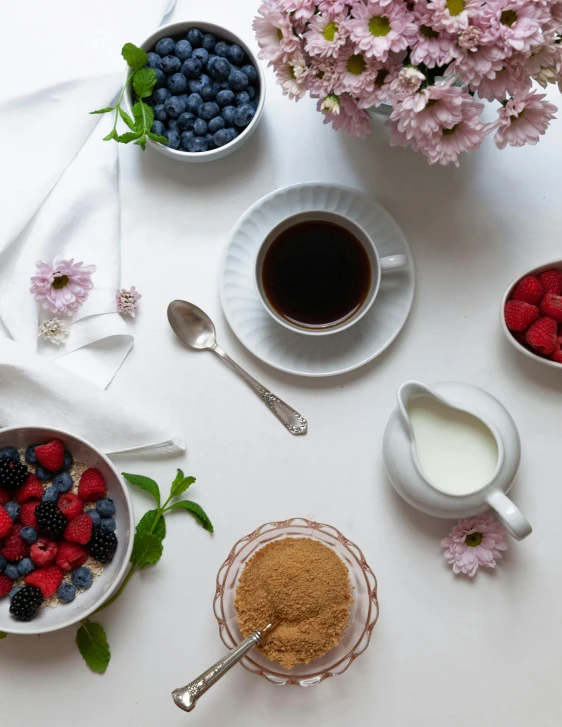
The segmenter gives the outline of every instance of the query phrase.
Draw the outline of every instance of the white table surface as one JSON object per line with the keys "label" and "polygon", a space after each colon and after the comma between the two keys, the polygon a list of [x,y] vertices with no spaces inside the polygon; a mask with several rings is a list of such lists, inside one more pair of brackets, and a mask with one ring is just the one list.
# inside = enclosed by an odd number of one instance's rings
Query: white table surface
{"label": "white table surface", "polygon": [[[562,719],[562,609],[560,446],[562,375],[517,354],[503,338],[498,323],[498,304],[506,285],[522,270],[562,255],[562,122],[557,120],[537,148],[497,150],[491,140],[455,168],[429,167],[422,155],[388,146],[388,132],[380,123],[367,141],[353,140],[324,126],[310,99],[295,105],[282,96],[269,69],[266,112],[256,134],[239,153],[209,165],[182,164],[132,146],[121,149],[123,285],[135,285],[144,295],[136,321],[132,322],[137,344],[110,387],[120,395],[148,402],[160,416],[176,417],[188,440],[188,456],[164,461],[123,460],[121,469],[151,475],[165,487],[179,466],[198,478],[191,495],[206,508],[217,530],[212,538],[182,513],[170,518],[164,556],[158,565],[134,577],[120,601],[100,617],[108,633],[113,655],[105,677],[94,676],[84,665],[74,643],[74,629],[36,638],[8,638],[0,644],[0,685],[3,724],[142,727],[198,725],[259,727],[369,725],[391,727],[558,726]],[[415,260],[418,287],[411,316],[399,338],[381,358],[350,375],[326,380],[299,379],[271,369],[248,354],[225,324],[217,293],[217,266],[231,227],[248,206],[272,189],[307,180],[337,181],[361,189],[388,209],[407,235]],[[299,516],[335,525],[362,548],[378,578],[381,614],[369,650],[343,675],[309,689],[275,687],[238,666],[189,716],[177,710],[168,693],[191,679],[224,653],[212,611],[216,571],[236,540],[265,522]],[[454,523],[425,517],[401,501],[384,478],[380,441],[400,383],[413,378],[427,383],[454,378],[480,385],[504,402],[520,427],[524,454],[512,494],[535,528],[525,543],[511,541],[508,555],[495,572],[480,572],[474,580],[455,578],[445,563],[439,543]],[[221,345],[310,420],[310,432],[305,438],[292,438],[251,393],[211,354],[184,351],[166,324],[166,305],[176,297],[199,303],[215,320]],[[248,39],[257,0],[180,0],[173,19],[201,18],[227,25]],[[138,517],[150,504],[141,493],[132,493]]]}

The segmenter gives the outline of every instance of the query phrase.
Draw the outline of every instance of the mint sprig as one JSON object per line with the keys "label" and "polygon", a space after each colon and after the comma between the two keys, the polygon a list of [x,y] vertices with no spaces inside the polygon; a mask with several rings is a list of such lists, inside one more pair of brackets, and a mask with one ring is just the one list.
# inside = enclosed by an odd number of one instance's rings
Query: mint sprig
{"label": "mint sprig", "polygon": [[[133,142],[145,150],[147,138],[166,145],[169,141],[163,136],[156,134],[151,130],[154,122],[154,110],[142,100],[151,95],[157,80],[154,69],[145,67],[148,57],[145,51],[131,43],[126,43],[122,49],[122,56],[132,70],[128,76],[122,88],[115,105],[95,110],[90,114],[102,114],[115,112],[114,124],[112,130],[104,137],[105,141],[114,140],[120,143],[128,143]],[[137,100],[133,107],[133,118],[121,107],[126,88],[131,84]],[[121,134],[117,130],[117,125],[120,118],[130,130]]]}

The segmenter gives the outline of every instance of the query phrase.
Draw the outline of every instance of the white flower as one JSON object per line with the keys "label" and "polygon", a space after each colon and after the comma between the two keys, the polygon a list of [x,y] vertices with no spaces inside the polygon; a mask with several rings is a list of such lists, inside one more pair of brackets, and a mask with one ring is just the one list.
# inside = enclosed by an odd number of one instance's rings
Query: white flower
{"label": "white flower", "polygon": [[340,112],[340,104],[339,97],[335,94],[328,94],[323,100],[320,106],[320,110],[324,113],[331,113],[337,116]]}
{"label": "white flower", "polygon": [[392,84],[392,90],[403,93],[415,93],[426,79],[425,75],[420,71],[418,69],[411,66],[405,66],[399,72],[398,76]]}
{"label": "white flower", "polygon": [[65,342],[69,334],[69,323],[56,317],[43,323],[42,323],[38,331],[38,337],[43,339],[55,345],[59,345]]}

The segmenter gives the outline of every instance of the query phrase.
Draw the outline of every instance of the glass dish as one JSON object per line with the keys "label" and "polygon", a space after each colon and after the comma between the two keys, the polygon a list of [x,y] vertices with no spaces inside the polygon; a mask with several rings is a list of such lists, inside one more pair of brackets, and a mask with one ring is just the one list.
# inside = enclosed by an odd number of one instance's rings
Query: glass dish
{"label": "glass dish", "polygon": [[336,529],[331,526],[299,518],[282,521],[267,523],[237,542],[218,572],[216,592],[214,599],[214,612],[218,622],[221,639],[229,650],[244,638],[239,629],[234,606],[235,593],[239,578],[246,562],[260,547],[275,540],[288,537],[306,537],[318,540],[334,550],[344,561],[348,569],[354,602],[351,607],[349,620],[340,643],[324,655],[306,664],[301,664],[288,671],[276,663],[268,660],[255,648],[241,662],[244,668],[265,678],[276,685],[310,686],[346,671],[356,658],[363,653],[369,644],[372,632],[378,618],[377,583],[375,575],[367,563],[361,550]]}

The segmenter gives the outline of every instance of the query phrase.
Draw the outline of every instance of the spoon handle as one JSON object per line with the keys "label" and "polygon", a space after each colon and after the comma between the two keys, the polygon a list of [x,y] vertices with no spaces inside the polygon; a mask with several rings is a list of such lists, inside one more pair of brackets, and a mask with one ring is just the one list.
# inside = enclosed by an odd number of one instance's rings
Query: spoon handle
{"label": "spoon handle", "polygon": [[222,358],[255,392],[265,403],[291,434],[298,435],[306,434],[308,426],[307,420],[291,407],[276,396],[270,391],[264,387],[255,379],[234,361],[228,354],[217,345],[211,349]]}

